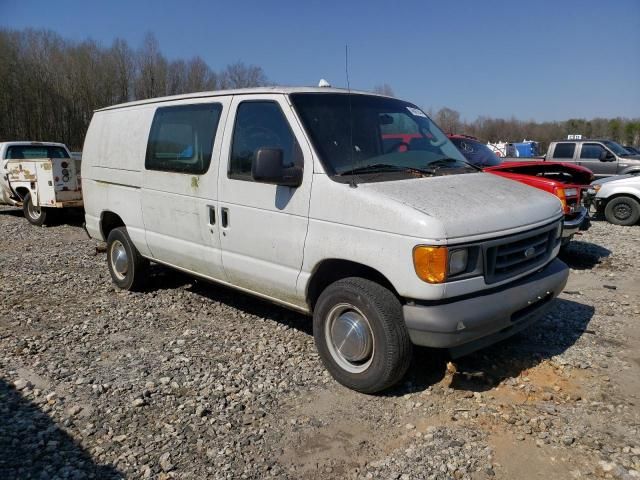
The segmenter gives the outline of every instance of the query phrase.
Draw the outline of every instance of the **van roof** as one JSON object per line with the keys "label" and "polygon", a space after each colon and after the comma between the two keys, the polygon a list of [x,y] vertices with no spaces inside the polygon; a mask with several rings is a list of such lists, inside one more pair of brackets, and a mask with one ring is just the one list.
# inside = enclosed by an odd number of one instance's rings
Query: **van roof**
{"label": "van roof", "polygon": [[159,103],[185,99],[240,95],[263,94],[281,94],[304,93],[339,93],[344,94],[348,93],[357,94],[362,94],[385,97],[385,95],[369,92],[330,87],[293,87],[274,86],[270,87],[249,88],[199,92],[170,96],[160,97],[130,102],[115,105],[95,110],[97,112],[141,105]]}

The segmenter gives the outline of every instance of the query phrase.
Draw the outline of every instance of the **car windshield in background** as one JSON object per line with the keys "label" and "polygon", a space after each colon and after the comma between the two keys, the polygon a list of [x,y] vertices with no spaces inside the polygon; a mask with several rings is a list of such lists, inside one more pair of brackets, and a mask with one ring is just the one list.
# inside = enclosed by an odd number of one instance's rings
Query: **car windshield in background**
{"label": "car windshield in background", "polygon": [[601,143],[604,143],[611,151],[617,155],[622,156],[634,155],[616,142],[612,141],[604,141]]}
{"label": "car windshield in background", "polygon": [[414,171],[427,174],[454,173],[465,171],[475,171],[437,126],[418,108],[412,104],[395,99],[358,94],[301,93],[291,95],[292,102],[329,174],[344,175],[401,171]]}
{"label": "car windshield in background", "polygon": [[15,145],[7,147],[6,159],[31,159],[54,158],[69,158],[69,155],[65,149],[61,147],[55,146],[27,145]]}
{"label": "car windshield in background", "polygon": [[453,143],[462,153],[470,163],[478,167],[499,166],[502,162],[490,148],[481,142],[475,140],[463,138],[450,138]]}

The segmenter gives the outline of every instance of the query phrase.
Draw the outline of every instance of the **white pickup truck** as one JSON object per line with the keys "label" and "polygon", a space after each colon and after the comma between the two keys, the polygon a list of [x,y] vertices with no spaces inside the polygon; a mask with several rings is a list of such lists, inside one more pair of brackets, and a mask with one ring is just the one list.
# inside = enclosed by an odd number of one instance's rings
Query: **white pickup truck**
{"label": "white pickup truck", "polygon": [[83,206],[80,173],[80,161],[72,158],[66,145],[58,143],[30,142],[0,142],[0,203],[16,206],[22,206],[26,218],[30,223],[40,226],[44,224],[51,209],[79,207]]}

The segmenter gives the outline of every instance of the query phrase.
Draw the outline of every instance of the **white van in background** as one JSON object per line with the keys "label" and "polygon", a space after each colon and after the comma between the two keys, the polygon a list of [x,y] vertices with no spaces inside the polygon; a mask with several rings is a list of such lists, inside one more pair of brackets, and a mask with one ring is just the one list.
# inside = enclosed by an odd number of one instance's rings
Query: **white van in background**
{"label": "white van in background", "polygon": [[87,229],[92,237],[107,241],[107,262],[113,281],[123,289],[141,288],[151,260],[313,315],[314,338],[323,363],[339,382],[361,392],[377,392],[401,380],[411,360],[412,344],[454,349],[460,355],[510,336],[536,320],[565,286],[569,268],[556,258],[560,245],[563,213],[557,197],[518,183],[481,172],[469,165],[438,127],[417,106],[394,98],[330,88],[271,88],[193,94],[134,102],[95,111],[83,148],[83,175]]}

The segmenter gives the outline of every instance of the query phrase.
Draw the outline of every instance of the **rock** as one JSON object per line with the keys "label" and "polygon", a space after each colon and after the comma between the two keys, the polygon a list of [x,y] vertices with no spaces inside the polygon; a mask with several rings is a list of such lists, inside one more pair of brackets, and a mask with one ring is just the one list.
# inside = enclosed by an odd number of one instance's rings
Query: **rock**
{"label": "rock", "polygon": [[24,379],[20,378],[17,378],[13,383],[14,386],[16,390],[20,391],[32,387],[32,384],[28,381]]}
{"label": "rock", "polygon": [[168,472],[174,469],[174,465],[171,463],[170,458],[170,454],[169,452],[165,452],[160,456],[159,460],[159,464],[163,472]]}
{"label": "rock", "polygon": [[145,405],[145,400],[141,398],[137,398],[132,401],[132,406],[137,407],[141,407]]}

